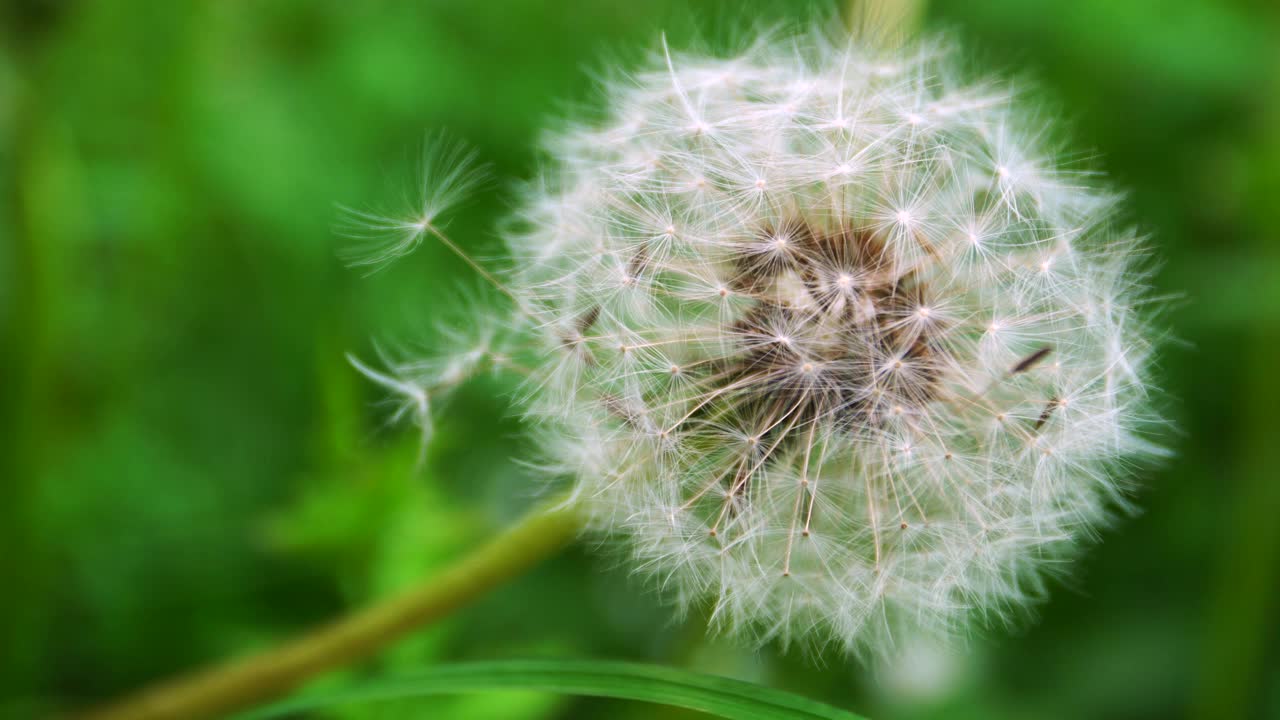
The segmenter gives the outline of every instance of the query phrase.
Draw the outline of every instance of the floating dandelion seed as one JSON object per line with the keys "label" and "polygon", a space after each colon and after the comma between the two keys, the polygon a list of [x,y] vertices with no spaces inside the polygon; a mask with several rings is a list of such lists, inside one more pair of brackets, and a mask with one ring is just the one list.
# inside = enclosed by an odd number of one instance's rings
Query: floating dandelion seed
{"label": "floating dandelion seed", "polygon": [[[709,602],[718,626],[767,638],[838,644],[852,652],[886,650],[899,629],[951,632],[971,616],[997,616],[1041,593],[1041,575],[1121,501],[1126,460],[1156,451],[1143,437],[1151,334],[1138,314],[1142,277],[1132,269],[1142,243],[1110,226],[1112,197],[1055,165],[1042,128],[1000,86],[963,84],[947,52],[925,44],[886,53],[809,34],[764,42],[735,58],[679,57],[664,49],[651,69],[607,87],[612,118],[601,127],[574,127],[551,138],[549,168],[530,185],[509,241],[516,267],[498,285],[518,303],[512,333],[531,342],[525,410],[535,421],[552,468],[576,477],[577,494],[600,528],[627,537],[638,566],[685,605]],[[375,220],[394,235],[371,263],[402,254],[422,236],[413,223]],[[427,203],[426,223],[472,176],[459,169]],[[359,365],[372,380],[417,398],[390,377]]]}
{"label": "floating dandelion seed", "polygon": [[426,138],[422,147],[418,171],[419,185],[412,199],[406,204],[410,206],[408,214],[394,215],[345,208],[341,232],[355,243],[343,257],[351,267],[366,267],[375,272],[393,261],[413,252],[426,236],[433,235],[445,241],[436,222],[440,215],[456,205],[483,185],[488,177],[487,170],[478,163],[476,152],[441,135]]}

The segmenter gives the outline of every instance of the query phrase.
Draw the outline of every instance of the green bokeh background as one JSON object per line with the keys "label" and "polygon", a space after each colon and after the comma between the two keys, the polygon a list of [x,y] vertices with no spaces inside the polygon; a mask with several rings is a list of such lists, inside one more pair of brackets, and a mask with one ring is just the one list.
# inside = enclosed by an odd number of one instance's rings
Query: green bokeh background
{"label": "green bokeh background", "polygon": [[[525,450],[501,380],[473,381],[439,415],[439,432],[419,470],[414,433],[385,427],[379,392],[346,366],[343,353],[371,354],[374,338],[430,346],[439,319],[464,316],[463,298],[483,294],[463,264],[433,244],[372,279],[344,269],[336,258],[335,204],[378,205],[399,199],[424,131],[444,127],[476,148],[502,179],[530,177],[540,129],[599,105],[592,70],[637,61],[665,28],[674,46],[722,45],[748,24],[832,12],[834,3],[589,0],[167,2],[7,0],[0,10],[0,717],[29,718],[91,704],[169,674],[261,646],[418,580],[506,525],[526,507],[538,483],[513,460]],[[728,674],[821,698],[875,718],[1280,718],[1280,32],[1280,7],[1268,0],[934,0],[925,23],[958,34],[977,66],[1020,75],[1130,198],[1131,219],[1151,233],[1160,264],[1156,292],[1175,294],[1167,315],[1173,334],[1161,362],[1175,458],[1142,474],[1141,515],[1119,522],[1069,573],[1034,619],[981,633],[953,657],[925,657],[877,676],[841,657],[814,658],[706,639],[702,617],[680,622],[607,554],[580,546],[358,668],[321,679],[313,691],[444,660],[542,656],[640,659]],[[501,694],[342,710],[341,718],[691,718],[656,706],[529,694]],[[495,226],[512,201],[501,183],[454,219],[453,234],[477,256],[500,255]]]}

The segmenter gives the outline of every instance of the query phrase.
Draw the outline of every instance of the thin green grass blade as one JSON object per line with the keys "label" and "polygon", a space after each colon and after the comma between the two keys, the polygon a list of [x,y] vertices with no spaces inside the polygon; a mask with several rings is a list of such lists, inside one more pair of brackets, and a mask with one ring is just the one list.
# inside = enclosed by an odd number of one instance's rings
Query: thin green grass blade
{"label": "thin green grass blade", "polygon": [[297,713],[342,705],[423,698],[444,694],[501,690],[542,691],[562,694],[628,699],[690,709],[733,720],[864,720],[860,716],[793,694],[732,679],[659,666],[603,661],[524,660],[468,663],[441,665],[415,674],[384,678],[350,690],[288,700],[239,716],[240,720],[264,720],[289,717]]}

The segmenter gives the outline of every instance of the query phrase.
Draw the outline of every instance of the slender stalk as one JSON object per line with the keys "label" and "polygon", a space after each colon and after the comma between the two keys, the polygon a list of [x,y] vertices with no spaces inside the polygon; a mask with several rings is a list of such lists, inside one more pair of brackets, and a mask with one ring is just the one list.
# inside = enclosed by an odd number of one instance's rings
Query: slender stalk
{"label": "slender stalk", "polygon": [[106,707],[84,714],[81,720],[195,720],[217,717],[279,698],[319,674],[364,659],[411,632],[445,616],[559,551],[573,539],[583,524],[579,508],[562,500],[533,511],[517,524],[442,573],[403,593],[337,620],[282,645],[149,688]]}
{"label": "slender stalk", "polygon": [[925,0],[851,0],[848,6],[848,27],[855,38],[866,38],[879,41],[889,47],[898,46],[919,28],[925,10]]}

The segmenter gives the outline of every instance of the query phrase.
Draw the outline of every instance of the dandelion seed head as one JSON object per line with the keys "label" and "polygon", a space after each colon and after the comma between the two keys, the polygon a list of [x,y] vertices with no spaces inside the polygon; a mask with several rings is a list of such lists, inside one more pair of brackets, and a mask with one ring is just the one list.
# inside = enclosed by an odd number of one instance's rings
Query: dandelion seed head
{"label": "dandelion seed head", "polygon": [[[510,241],[518,262],[510,281],[547,334],[545,365],[528,411],[541,426],[597,445],[590,454],[563,441],[569,457],[592,456],[590,467],[565,462],[606,530],[627,538],[639,566],[684,603],[710,603],[715,625],[736,633],[838,644],[853,652],[886,650],[901,629],[953,632],[975,616],[1000,616],[1038,593],[1041,571],[1105,518],[1118,459],[1143,454],[1150,333],[1134,311],[1142,279],[1123,259],[1137,244],[1108,223],[1103,195],[1055,168],[1034,115],[993,84],[962,84],[949,55],[927,46],[889,53],[829,43],[817,34],[758,45],[741,57],[714,59],[663,52],[653,69],[607,87],[610,107],[631,108],[591,134],[575,128],[554,138],[550,173],[526,203],[558,208],[572,223],[532,219]],[[629,337],[627,359],[599,351],[620,334]],[[569,322],[586,352],[566,347],[557,331]],[[625,286],[609,290],[608,267],[625,268]],[[638,174],[631,157],[659,158]],[[588,436],[570,430],[589,424],[599,431]]]}
{"label": "dandelion seed head", "polygon": [[[570,124],[550,138],[545,173],[527,186],[508,240],[515,266],[502,282],[519,307],[513,327],[534,344],[523,403],[547,455],[546,468],[572,477],[598,528],[624,539],[639,568],[680,604],[708,607],[713,625],[728,632],[875,654],[890,651],[901,634],[954,634],[980,619],[999,619],[1043,593],[1043,576],[1124,501],[1124,470],[1152,451],[1149,372],[1154,336],[1142,312],[1144,275],[1133,267],[1142,242],[1111,224],[1112,194],[1057,164],[1034,108],[1023,107],[997,83],[966,83],[952,55],[929,43],[884,51],[814,33],[763,40],[738,57],[714,58],[662,50],[647,69],[607,84],[607,106],[614,114],[599,127]],[[395,380],[366,370],[372,379],[400,392]]]}

